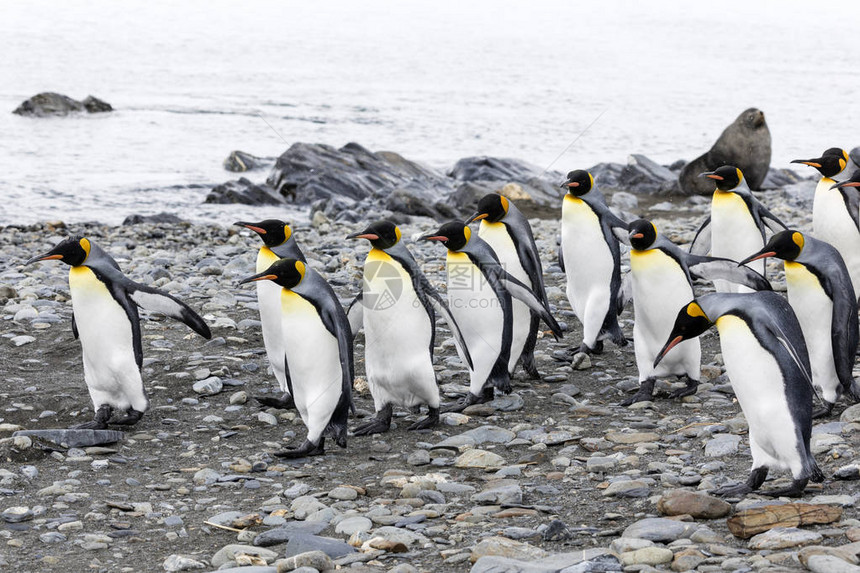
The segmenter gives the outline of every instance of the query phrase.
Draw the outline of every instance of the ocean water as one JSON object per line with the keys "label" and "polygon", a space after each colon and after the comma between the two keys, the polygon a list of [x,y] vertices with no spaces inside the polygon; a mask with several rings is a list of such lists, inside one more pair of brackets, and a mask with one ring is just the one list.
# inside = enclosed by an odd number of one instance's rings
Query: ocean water
{"label": "ocean water", "polygon": [[[479,1],[385,2],[376,0],[315,2],[253,1],[36,1],[0,3],[0,225],[51,220],[120,222],[127,214],[171,211],[196,221],[228,222],[260,214],[258,209],[201,205],[208,187],[236,176],[223,170],[222,161],[234,148],[263,156],[277,156],[296,140],[340,146],[353,140],[373,150],[392,150],[443,170],[469,155],[509,156],[562,171],[606,161],[624,162],[630,153],[643,153],[663,163],[692,158],[706,150],[724,127],[748,106],[764,109],[773,137],[773,166],[785,166],[794,158],[815,156],[829,146],[860,146],[856,112],[860,75],[850,24],[860,22],[860,2],[840,0],[817,7],[801,1],[646,2],[580,1]],[[115,113],[46,119],[21,118],[10,113],[21,101],[41,91],[57,91],[80,100],[90,93],[113,104]],[[249,176],[262,181],[264,171]]]}

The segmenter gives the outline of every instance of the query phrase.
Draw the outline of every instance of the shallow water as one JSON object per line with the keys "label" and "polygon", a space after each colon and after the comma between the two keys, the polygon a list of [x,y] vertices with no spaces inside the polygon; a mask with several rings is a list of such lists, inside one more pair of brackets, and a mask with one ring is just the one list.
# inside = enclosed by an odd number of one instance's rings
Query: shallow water
{"label": "shallow water", "polygon": [[[264,156],[276,156],[295,141],[321,142],[339,146],[354,140],[373,150],[388,149],[443,169],[469,155],[512,156],[563,171],[605,161],[622,161],[638,151],[664,163],[699,155],[742,110],[753,105],[765,110],[774,141],[773,165],[784,166],[793,158],[815,156],[828,147],[860,145],[851,112],[860,90],[860,74],[847,23],[860,21],[860,3],[845,1],[828,3],[826,13],[802,2],[561,2],[346,2],[169,2],[165,1],[72,3],[48,0],[3,4],[0,11],[0,224],[56,219],[119,222],[128,214],[172,211],[190,219],[223,223],[259,213],[259,209],[200,205],[208,186],[236,177],[222,169],[221,162],[233,148]],[[56,91],[80,99],[91,93],[111,103],[118,110],[111,114],[50,119],[21,118],[10,113],[21,101],[41,91]]]}

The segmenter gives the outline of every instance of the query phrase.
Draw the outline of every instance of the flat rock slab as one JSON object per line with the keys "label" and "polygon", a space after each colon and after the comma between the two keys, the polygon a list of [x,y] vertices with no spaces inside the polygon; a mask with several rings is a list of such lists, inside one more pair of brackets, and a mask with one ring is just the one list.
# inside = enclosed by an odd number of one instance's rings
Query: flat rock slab
{"label": "flat rock slab", "polygon": [[278,528],[262,532],[255,537],[252,543],[254,546],[267,547],[283,543],[287,543],[293,536],[301,534],[306,535],[315,535],[323,531],[328,525],[324,522],[290,522]]}
{"label": "flat rock slab", "polygon": [[72,429],[47,429],[45,430],[22,430],[14,433],[12,437],[25,436],[53,443],[59,446],[69,448],[78,448],[115,443],[125,439],[125,435],[122,431],[110,430]]}
{"label": "flat rock slab", "polygon": [[688,514],[697,519],[712,519],[727,516],[731,511],[731,505],[721,499],[702,493],[684,490],[670,490],[657,502],[657,509],[661,514],[671,516]]}
{"label": "flat rock slab", "polygon": [[341,540],[302,533],[297,533],[291,537],[285,550],[285,557],[289,558],[300,554],[312,551],[322,551],[332,559],[336,559],[357,551],[353,547]]}
{"label": "flat rock slab", "polygon": [[762,550],[769,549],[774,550],[811,544],[820,542],[823,538],[822,534],[814,531],[808,531],[793,527],[784,528],[780,527],[771,529],[755,536],[750,540],[749,547],[756,550]]}
{"label": "flat rock slab", "polygon": [[636,522],[627,527],[622,534],[622,537],[631,537],[661,542],[668,542],[687,537],[695,531],[699,526],[698,524],[683,522],[665,518],[647,518]]}
{"label": "flat rock slab", "polygon": [[840,519],[843,512],[842,508],[833,506],[801,503],[787,503],[789,504],[770,505],[742,510],[727,520],[728,529],[737,537],[746,539],[774,528],[792,528],[803,525],[831,523]]}

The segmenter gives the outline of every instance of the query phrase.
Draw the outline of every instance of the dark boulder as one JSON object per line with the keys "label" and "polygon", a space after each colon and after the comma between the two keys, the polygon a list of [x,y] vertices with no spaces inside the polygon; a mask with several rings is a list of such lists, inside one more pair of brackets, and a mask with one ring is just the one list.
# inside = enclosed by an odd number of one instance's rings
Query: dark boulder
{"label": "dark boulder", "polygon": [[271,164],[273,160],[269,158],[261,158],[242,151],[237,150],[232,152],[223,162],[224,169],[233,172],[244,172],[264,168]]}
{"label": "dark boulder", "polygon": [[285,200],[276,191],[266,185],[256,185],[244,177],[234,181],[229,181],[213,188],[206,198],[204,202],[212,204],[232,204],[237,203],[251,205],[275,205],[282,204]]}
{"label": "dark boulder", "polygon": [[136,214],[126,217],[123,221],[122,225],[126,226],[130,225],[145,224],[163,224],[174,225],[184,223],[185,221],[176,215],[171,213],[163,212],[152,215],[144,215]]}
{"label": "dark boulder", "polygon": [[108,103],[91,96],[82,101],[75,100],[67,96],[51,92],[45,92],[36,95],[23,102],[12,112],[19,115],[35,117],[58,116],[63,116],[73,113],[85,111],[90,113],[107,112],[113,109]]}
{"label": "dark boulder", "polygon": [[677,175],[667,168],[640,154],[633,154],[628,157],[628,163],[622,170],[619,176],[618,183],[622,189],[642,193],[654,193],[667,194],[677,192],[678,188]]}
{"label": "dark boulder", "polygon": [[[559,206],[563,195],[558,186],[564,179],[563,175],[556,171],[541,170],[538,166],[517,159],[477,156],[460,159],[448,174],[458,182],[471,183],[487,190],[482,195],[491,192],[499,192],[518,203],[529,202],[539,206]],[[474,191],[474,187],[464,188],[459,186],[457,196],[463,191]],[[464,200],[456,199],[457,204],[462,204]],[[469,208],[475,207],[473,202]]]}

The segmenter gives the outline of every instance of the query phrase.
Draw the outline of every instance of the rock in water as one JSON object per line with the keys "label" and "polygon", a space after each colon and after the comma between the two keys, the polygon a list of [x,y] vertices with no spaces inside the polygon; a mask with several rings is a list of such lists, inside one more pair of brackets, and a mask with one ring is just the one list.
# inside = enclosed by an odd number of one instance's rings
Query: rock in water
{"label": "rock in water", "polygon": [[108,112],[113,110],[112,105],[90,95],[82,101],[75,100],[67,96],[51,92],[45,92],[36,95],[23,102],[12,112],[18,115],[35,117],[58,116],[64,116],[76,112],[86,111],[90,113]]}
{"label": "rock in water", "polygon": [[682,192],[689,194],[708,195],[714,191],[714,182],[698,176],[703,172],[711,171],[723,165],[735,165],[741,169],[750,188],[756,190],[760,189],[769,169],[771,157],[771,137],[763,112],[755,108],[748,108],[733,123],[726,128],[709,151],[689,163],[682,169],[679,179]]}
{"label": "rock in water", "polygon": [[70,429],[48,429],[44,430],[22,430],[14,433],[12,437],[27,436],[38,440],[47,441],[60,446],[70,448],[78,448],[108,444],[122,441],[125,436],[123,432],[114,430]]}
{"label": "rock in water", "polygon": [[271,159],[265,159],[257,157],[242,151],[236,150],[231,152],[229,156],[222,162],[225,170],[233,172],[244,172],[261,168],[267,163],[271,163]]}
{"label": "rock in water", "polygon": [[213,188],[206,198],[204,202],[212,204],[232,204],[237,203],[251,205],[276,205],[284,203],[284,199],[277,192],[267,185],[256,185],[244,177],[234,181],[229,181]]}

